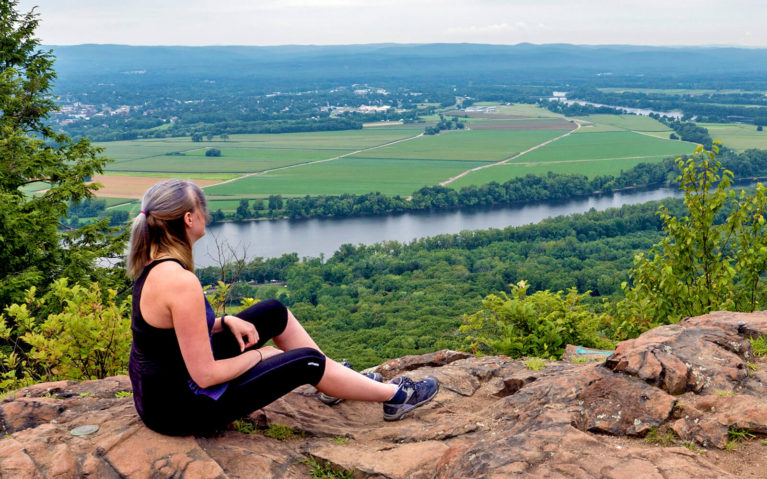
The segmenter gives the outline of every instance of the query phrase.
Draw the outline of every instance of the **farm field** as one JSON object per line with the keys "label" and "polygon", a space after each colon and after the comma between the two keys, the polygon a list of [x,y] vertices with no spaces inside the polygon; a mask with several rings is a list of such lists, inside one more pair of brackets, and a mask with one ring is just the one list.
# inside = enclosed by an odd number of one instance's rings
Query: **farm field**
{"label": "farm field", "polygon": [[193,172],[198,174],[211,173],[249,173],[314,161],[322,160],[348,154],[351,150],[343,150],[273,149],[236,148],[221,147],[222,157],[205,157],[205,150],[194,150],[182,156],[168,156],[143,158],[112,164],[109,171],[147,172],[166,173]]}
{"label": "farm field", "polygon": [[406,196],[424,186],[432,185],[466,170],[487,163],[476,161],[414,160],[400,159],[363,159],[346,157],[335,161],[275,171],[266,174],[247,177],[227,184],[208,187],[204,190],[214,200],[229,197],[250,198],[279,194],[289,196],[343,194],[341,193],[363,194],[373,192]]}
{"label": "farm field", "polygon": [[432,136],[425,136],[413,140],[355,154],[349,157],[354,158],[405,159],[412,160],[421,159],[451,161],[474,161],[497,162],[540,143],[561,135],[566,132],[559,130],[537,130],[481,131],[471,130],[467,131],[455,130]]}
{"label": "farm field", "polygon": [[[451,183],[452,187],[459,188],[463,186],[484,184],[493,181],[501,183],[514,177],[530,173],[541,174],[551,171],[558,173],[580,173],[590,177],[606,174],[617,174],[642,162],[659,161],[666,157],[693,152],[695,144],[685,142],[665,140],[627,131],[604,131],[580,134],[580,129],[578,132],[530,152],[511,161],[509,165],[500,165],[473,172]],[[506,167],[517,164],[517,167]]]}
{"label": "farm field", "polygon": [[767,131],[755,131],[757,126],[737,123],[729,123],[725,124],[719,123],[696,123],[702,127],[707,128],[712,139],[720,141],[726,146],[737,151],[743,151],[750,148],[767,149]]}
{"label": "farm field", "polygon": [[[312,159],[335,157],[339,152],[345,153],[410,137],[422,131],[423,126],[403,125],[358,130],[300,133],[245,135],[232,135],[227,141],[217,140],[194,143],[188,138],[151,139],[97,143],[96,146],[105,147],[104,155],[115,160],[107,166],[107,171],[144,171],[147,164],[152,165],[153,171],[165,172],[175,170],[181,173],[203,173],[220,170],[206,165],[194,164],[184,165],[184,160],[204,159],[210,161],[231,158],[234,162],[255,158],[261,158],[291,161],[305,157]],[[222,150],[223,156],[219,158],[204,157],[207,148],[216,148]],[[185,156],[169,156],[168,153],[181,153]]]}
{"label": "farm field", "polygon": [[[570,134],[579,125],[569,119],[534,105],[478,104],[467,119],[459,112],[446,112],[445,117],[460,116],[467,126],[465,130],[444,131],[435,136],[418,136],[429,123],[401,124],[394,122],[351,131],[272,134],[233,135],[225,141],[217,140],[194,143],[188,138],[125,141],[100,144],[107,148],[106,155],[117,159],[98,180],[106,186],[98,195],[116,198],[139,198],[148,186],[168,177],[187,178],[203,186],[211,202],[211,209],[234,210],[240,199],[264,198],[276,194],[287,196],[381,193],[408,196],[421,187],[438,184],[473,168],[502,161],[549,141],[554,141],[514,159],[513,164],[496,166],[471,173],[452,183],[452,187],[483,184],[493,181],[502,182],[519,175],[544,174],[549,171],[594,175],[620,172],[637,164],[693,151],[694,144],[668,140],[669,128],[651,118],[631,115],[594,115],[577,119],[582,126]],[[222,151],[222,157],[204,157],[207,148],[216,148]],[[130,210],[135,209],[135,204],[118,207]]]}
{"label": "farm field", "polygon": [[598,114],[584,117],[573,117],[577,119],[594,124],[594,129],[588,128],[583,128],[577,132],[578,134],[594,132],[601,128],[599,131],[606,131],[610,130],[617,131],[626,130],[647,133],[661,133],[666,140],[672,131],[669,127],[650,117],[638,115],[620,115]]}

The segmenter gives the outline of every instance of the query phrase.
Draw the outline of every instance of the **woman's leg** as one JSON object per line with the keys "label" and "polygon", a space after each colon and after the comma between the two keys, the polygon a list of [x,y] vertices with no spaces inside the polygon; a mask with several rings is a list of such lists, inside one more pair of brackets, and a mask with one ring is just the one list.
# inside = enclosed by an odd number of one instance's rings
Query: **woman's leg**
{"label": "woman's leg", "polygon": [[391,384],[377,382],[326,357],[324,373],[321,380],[315,387],[320,391],[330,396],[350,400],[373,401],[381,402],[389,400],[396,393],[398,386]]}
{"label": "woman's leg", "polygon": [[[385,401],[391,398],[398,388],[394,385],[379,383],[340,364],[330,358],[326,358],[325,372],[321,380],[316,386],[318,390],[330,396],[350,400],[375,401]],[[292,313],[288,309],[287,314],[287,324],[285,330],[273,339],[277,347],[285,351],[303,347],[309,347],[321,352],[319,348]]]}
{"label": "woman's leg", "polygon": [[[302,348],[310,348],[322,353],[318,346],[291,312],[280,303],[271,299],[257,304],[241,312],[238,316],[253,323],[256,327],[260,337],[256,347],[263,345],[268,339],[272,339],[277,347],[285,352]],[[318,390],[328,395],[344,399],[370,401],[385,401],[391,398],[397,390],[397,386],[389,384],[382,384],[364,376],[326,357],[324,374],[316,386]],[[231,334],[225,331],[214,336],[214,343],[217,336],[223,334],[233,351],[236,346],[236,341],[232,343]],[[214,344],[214,351],[220,349]],[[236,354],[240,352],[237,348]]]}

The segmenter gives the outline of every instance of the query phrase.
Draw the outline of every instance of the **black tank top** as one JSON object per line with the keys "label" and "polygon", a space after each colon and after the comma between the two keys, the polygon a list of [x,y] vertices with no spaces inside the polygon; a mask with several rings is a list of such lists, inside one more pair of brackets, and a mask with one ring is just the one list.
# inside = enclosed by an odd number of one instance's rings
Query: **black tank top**
{"label": "black tank top", "polygon": [[[184,267],[183,263],[173,257],[155,261],[146,266],[135,282],[133,288],[131,326],[133,337],[128,367],[134,395],[134,402],[140,416],[144,417],[145,396],[148,392],[153,399],[161,397],[171,400],[175,397],[191,393],[210,395],[209,389],[224,391],[225,387],[201,389],[192,381],[183,359],[174,328],[157,328],[147,323],[143,317],[140,308],[141,293],[149,272],[160,263],[167,261],[174,261]],[[205,298],[206,318],[209,336],[211,335],[216,313]]]}

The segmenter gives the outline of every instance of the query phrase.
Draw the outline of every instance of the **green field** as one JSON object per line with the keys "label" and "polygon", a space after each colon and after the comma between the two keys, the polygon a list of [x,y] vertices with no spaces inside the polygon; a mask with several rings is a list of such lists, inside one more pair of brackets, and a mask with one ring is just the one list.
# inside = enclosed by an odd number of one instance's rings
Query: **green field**
{"label": "green field", "polygon": [[630,131],[664,133],[667,139],[672,130],[660,122],[650,117],[638,115],[620,115],[596,114],[583,117],[574,117],[574,118],[595,124],[595,128],[583,128],[577,132],[582,133],[615,130],[626,130]]}
{"label": "green field", "polygon": [[182,172],[209,173],[248,173],[332,158],[349,153],[352,150],[324,150],[286,149],[231,149],[223,147],[221,157],[206,157],[203,150],[196,150],[183,156],[170,156],[152,157],[125,161],[110,165],[110,171],[151,172],[170,174]]}
{"label": "green field", "polygon": [[[431,136],[419,136],[428,123],[400,124],[393,122],[359,130],[303,133],[234,135],[225,141],[217,139],[195,143],[188,138],[138,140],[104,143],[106,155],[117,160],[107,166],[107,174],[122,176],[178,177],[231,182],[205,187],[213,209],[234,210],[240,198],[262,198],[274,194],[288,196],[381,193],[407,196],[423,186],[434,185],[473,168],[505,160],[552,139],[559,139],[514,159],[512,165],[495,166],[471,173],[451,184],[455,187],[505,181],[513,177],[530,173],[543,174],[549,171],[589,175],[614,174],[640,163],[691,152],[694,144],[667,140],[671,130],[651,118],[633,115],[594,115],[578,118],[583,126],[572,134],[565,136],[569,119],[533,105],[494,105],[495,110],[486,114],[491,118],[464,118],[468,129],[447,131]],[[205,157],[207,148],[221,149],[222,157]],[[526,118],[492,118],[492,115],[518,115]],[[534,129],[550,124],[547,130]],[[178,151],[184,155],[166,155]]]}
{"label": "green field", "polygon": [[[188,138],[153,139],[99,143],[95,145],[105,148],[104,155],[115,160],[107,166],[107,173],[115,171],[149,172],[166,173],[207,173],[250,172],[293,164],[330,158],[358,150],[414,136],[422,130],[423,126],[401,125],[358,130],[321,132],[251,135],[232,135],[227,141],[217,140],[194,143]],[[205,152],[209,147],[222,150],[222,157],[204,157]],[[167,156],[175,152],[183,153],[184,156]]]}
{"label": "green field", "polygon": [[627,131],[608,131],[588,134],[573,134],[517,158],[508,166],[498,166],[487,168],[471,173],[451,184],[455,188],[470,185],[479,185],[494,181],[501,183],[517,176],[529,174],[544,174],[549,171],[560,173],[579,173],[591,177],[606,174],[617,174],[642,162],[659,161],[664,158],[692,152],[696,145],[686,142],[665,140]]}
{"label": "green field", "polygon": [[566,133],[560,130],[495,130],[467,131],[455,130],[432,136],[425,136],[412,140],[356,154],[350,157],[355,158],[406,159],[412,160],[419,159],[436,160],[496,162],[501,161],[519,152]]}
{"label": "green field", "polygon": [[495,107],[494,114],[511,115],[518,115],[533,118],[562,118],[562,115],[550,111],[533,104],[521,104],[501,105],[497,103],[489,102],[476,102],[474,106],[491,106]]}
{"label": "green field", "polygon": [[738,123],[729,123],[725,124],[717,123],[696,123],[702,127],[707,128],[712,139],[720,141],[726,146],[737,151],[743,151],[750,148],[767,149],[767,131],[756,131],[756,126]]}
{"label": "green field", "polygon": [[374,192],[406,196],[424,186],[435,184],[468,169],[484,164],[484,162],[469,161],[416,160],[343,158],[335,161],[275,171],[267,174],[252,176],[223,185],[217,185],[205,188],[206,193],[215,199],[222,199],[226,196],[243,197],[254,197],[273,194],[292,195],[324,195],[348,193],[359,194]]}

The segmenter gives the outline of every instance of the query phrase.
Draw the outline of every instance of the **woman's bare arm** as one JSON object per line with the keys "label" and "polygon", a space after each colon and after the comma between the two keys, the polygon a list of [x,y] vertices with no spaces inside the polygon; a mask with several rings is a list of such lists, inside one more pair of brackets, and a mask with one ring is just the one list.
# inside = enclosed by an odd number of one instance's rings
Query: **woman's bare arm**
{"label": "woman's bare arm", "polygon": [[191,271],[179,270],[170,277],[166,277],[156,286],[163,287],[176,335],[185,364],[190,375],[197,385],[204,388],[230,380],[240,375],[258,363],[262,359],[281,352],[275,348],[263,348],[263,350],[251,350],[229,359],[215,360],[212,354],[205,317],[205,306],[202,288],[196,276]]}

